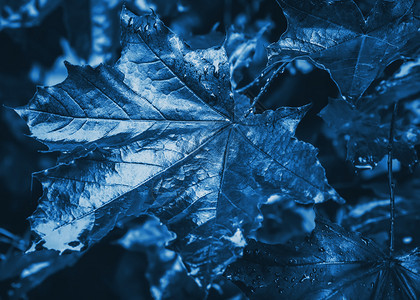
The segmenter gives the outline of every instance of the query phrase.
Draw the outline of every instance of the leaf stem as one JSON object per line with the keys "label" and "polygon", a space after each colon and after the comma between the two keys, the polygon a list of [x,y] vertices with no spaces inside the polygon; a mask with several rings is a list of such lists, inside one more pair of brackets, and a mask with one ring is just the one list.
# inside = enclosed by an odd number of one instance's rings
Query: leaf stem
{"label": "leaf stem", "polygon": [[388,149],[388,182],[390,194],[390,230],[389,234],[390,238],[390,247],[389,245],[390,256],[392,256],[394,249],[394,236],[395,214],[395,184],[393,180],[393,167],[392,163],[393,157],[393,145],[394,141],[395,121],[396,114],[397,110],[398,102],[395,102],[393,108],[391,121],[390,126],[389,138]]}
{"label": "leaf stem", "polygon": [[[284,68],[285,64],[283,63],[276,69],[275,70],[266,80],[266,82],[261,90],[258,94],[254,99],[249,109],[245,115],[244,118],[248,117],[251,112],[253,111],[255,106],[262,96],[265,94],[269,87],[272,83],[274,78],[280,73],[284,71]],[[261,79],[262,78],[265,76],[261,75]]]}

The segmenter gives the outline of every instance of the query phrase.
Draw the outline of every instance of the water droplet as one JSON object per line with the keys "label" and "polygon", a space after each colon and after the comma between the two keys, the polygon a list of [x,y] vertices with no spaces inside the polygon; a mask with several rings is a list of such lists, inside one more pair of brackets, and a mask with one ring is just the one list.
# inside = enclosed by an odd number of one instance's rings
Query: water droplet
{"label": "water droplet", "polygon": [[325,249],[322,247],[320,247],[317,249],[321,252],[325,252]]}
{"label": "water droplet", "polygon": [[284,277],[284,280],[287,281],[288,281],[288,277]]}
{"label": "water droplet", "polygon": [[284,289],[280,289],[278,290],[279,294],[282,294],[284,291]]}
{"label": "water droplet", "polygon": [[412,242],[413,238],[410,236],[406,236],[408,237],[405,237],[402,239],[404,244],[410,244]]}
{"label": "water droplet", "polygon": [[373,289],[374,285],[374,282],[371,282],[371,286]]}
{"label": "water droplet", "polygon": [[369,164],[358,164],[354,166],[356,167],[355,168],[359,169],[360,170],[372,170],[373,168],[373,166]]}
{"label": "water droplet", "polygon": [[291,278],[291,282],[293,282],[297,279],[294,277],[293,277]]}

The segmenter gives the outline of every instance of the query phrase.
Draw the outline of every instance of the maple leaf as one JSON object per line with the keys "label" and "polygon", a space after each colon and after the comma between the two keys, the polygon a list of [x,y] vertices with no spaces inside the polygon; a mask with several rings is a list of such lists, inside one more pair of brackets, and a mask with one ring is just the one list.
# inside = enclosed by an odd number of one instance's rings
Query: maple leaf
{"label": "maple leaf", "polygon": [[192,51],[154,15],[138,17],[126,10],[122,13],[123,39],[123,55],[114,68],[102,65],[95,69],[68,65],[68,79],[54,87],[40,88],[27,106],[16,110],[27,122],[33,136],[47,145],[52,150],[65,152],[65,163],[35,175],[42,183],[44,191],[37,210],[31,218],[31,226],[45,248],[59,250],[81,250],[102,238],[120,221],[131,215],[148,213],[156,216],[178,236],[174,246],[202,283],[210,282],[213,275],[221,273],[228,262],[240,254],[245,242],[244,237],[259,225],[258,205],[275,191],[293,194],[296,200],[305,203],[321,202],[330,198],[341,199],[327,183],[323,168],[317,160],[315,147],[294,139],[294,130],[308,108],[283,108],[244,118],[237,112],[243,109],[238,105],[235,112],[229,78],[229,68],[224,48]]}
{"label": "maple leaf", "polygon": [[373,242],[354,233],[346,232],[341,226],[317,219],[317,225],[311,236],[301,244],[283,245],[269,245],[250,240],[242,258],[229,266],[225,274],[230,279],[237,283],[252,300],[260,297],[312,299],[416,299],[420,292],[420,253],[417,249],[410,253],[391,257],[384,254]]}
{"label": "maple leaf", "polygon": [[418,162],[416,147],[420,142],[420,121],[418,108],[420,92],[418,83],[420,76],[418,63],[409,62],[401,66],[399,71],[389,79],[381,82],[376,88],[359,99],[357,105],[353,105],[344,100],[336,99],[331,99],[328,105],[321,111],[320,115],[335,132],[338,140],[345,137],[347,145],[347,159],[353,163],[357,168],[372,168],[388,153],[389,135],[394,103],[399,102],[394,123],[394,141],[393,156],[405,165],[413,165]]}
{"label": "maple leaf", "polygon": [[352,1],[334,1],[320,0],[310,1],[288,0],[277,0],[288,20],[288,28],[277,43],[270,45],[268,49],[270,62],[281,61],[289,61],[295,58],[309,58],[322,67],[328,70],[344,96],[357,99],[383,70],[390,63],[404,55],[411,55],[419,36],[418,30],[420,23],[419,19],[414,15],[413,8],[416,1],[411,0],[393,1],[376,1],[375,5],[369,15],[365,18],[356,4]]}

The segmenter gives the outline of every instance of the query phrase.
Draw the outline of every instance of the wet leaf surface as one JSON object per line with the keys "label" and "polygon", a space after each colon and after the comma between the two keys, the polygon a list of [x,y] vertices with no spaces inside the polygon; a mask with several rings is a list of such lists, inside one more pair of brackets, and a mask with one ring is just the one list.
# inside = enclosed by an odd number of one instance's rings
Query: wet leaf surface
{"label": "wet leaf surface", "polygon": [[16,110],[27,122],[33,137],[45,143],[52,150],[65,152],[66,158],[60,165],[35,175],[43,183],[44,193],[37,210],[31,218],[32,228],[45,248],[59,250],[82,250],[104,237],[114,226],[116,222],[128,216],[148,213],[156,216],[178,235],[174,246],[194,273],[204,282],[211,282],[214,275],[221,273],[228,262],[241,253],[247,234],[259,226],[258,204],[266,199],[275,190],[293,194],[296,200],[302,203],[321,202],[330,198],[342,200],[327,183],[323,168],[317,161],[315,148],[294,138],[293,132],[308,107],[282,108],[259,115],[242,116],[242,104],[236,106],[230,90],[229,69],[224,48],[191,50],[154,15],[138,17],[126,10],[122,15],[123,31],[123,55],[114,68],[102,65],[95,69],[68,65],[69,77],[58,86],[41,88],[27,106]]}
{"label": "wet leaf surface", "polygon": [[397,255],[391,258],[381,251],[373,242],[354,233],[347,232],[339,226],[331,223],[318,220],[316,227],[311,236],[301,243],[293,243],[286,245],[269,245],[250,240],[242,258],[230,265],[225,273],[226,277],[232,280],[252,299],[258,299],[262,297],[283,298],[289,297],[303,299],[338,299],[342,298],[357,299],[416,299],[420,292],[420,254],[417,249],[409,253]]}
{"label": "wet leaf surface", "polygon": [[288,20],[288,30],[282,36],[278,42],[273,44],[269,48],[269,60],[273,63],[277,61],[289,61],[295,58],[304,57],[309,58],[329,71],[339,87],[343,95],[352,99],[359,98],[375,78],[379,76],[386,66],[403,55],[412,55],[416,48],[410,41],[418,40],[419,36],[418,29],[419,21],[413,10],[414,1],[410,0],[396,1],[377,1],[369,14],[364,16],[354,1],[334,1],[318,0],[314,1],[278,0],[279,4],[282,8]]}

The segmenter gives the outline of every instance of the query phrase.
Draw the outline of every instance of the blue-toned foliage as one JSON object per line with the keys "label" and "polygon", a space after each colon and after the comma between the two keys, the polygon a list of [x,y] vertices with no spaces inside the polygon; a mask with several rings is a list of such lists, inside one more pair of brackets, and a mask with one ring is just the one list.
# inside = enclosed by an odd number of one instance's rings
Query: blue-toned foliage
{"label": "blue-toned foliage", "polygon": [[237,283],[251,299],[258,299],[262,297],[304,299],[416,299],[420,292],[420,253],[418,249],[410,253],[389,257],[383,252],[371,241],[356,234],[347,232],[337,225],[318,219],[316,228],[304,242],[287,245],[268,245],[251,240],[245,249],[243,258],[232,264],[226,272],[225,276]]}
{"label": "blue-toned foliage", "polygon": [[347,159],[353,163],[357,168],[373,168],[388,152],[390,122],[394,103],[398,103],[395,125],[394,157],[406,165],[414,165],[419,161],[415,146],[420,144],[420,112],[418,108],[420,104],[420,72],[419,63],[410,61],[402,65],[397,73],[391,78],[383,81],[375,87],[375,90],[361,97],[356,107],[342,99],[331,99],[329,105],[319,114],[337,134],[337,139],[345,137],[347,149]]}
{"label": "blue-toned foliage", "polygon": [[277,43],[272,44],[269,48],[269,58],[272,63],[279,61],[289,61],[295,58],[309,58],[330,72],[332,77],[337,83],[343,96],[348,97],[352,101],[360,97],[376,77],[380,75],[387,65],[403,56],[412,56],[417,50],[417,44],[419,37],[418,29],[420,24],[415,6],[417,2],[412,0],[390,1],[377,1],[368,15],[363,15],[356,3],[351,0],[328,1],[324,0],[309,1],[289,0],[278,0],[289,22],[288,29]]}
{"label": "blue-toned foliage", "polygon": [[75,159],[35,175],[43,183],[44,193],[37,210],[31,218],[32,228],[45,248],[59,251],[84,249],[101,239],[119,222],[128,217],[148,213],[159,217],[177,236],[175,247],[203,284],[211,283],[214,276],[222,273],[226,265],[241,253],[247,235],[259,226],[258,205],[278,190],[291,196],[300,203],[319,203],[331,198],[337,200],[341,199],[326,182],[323,169],[316,159],[316,151],[312,146],[296,140],[292,134],[307,108],[285,108],[259,115],[243,116],[240,106],[235,104],[230,85],[227,57],[223,48],[191,50],[154,15],[139,17],[125,10],[122,14],[123,34],[123,53],[115,67],[101,66],[95,69],[68,65],[69,77],[65,82],[54,87],[41,88],[27,106],[16,110],[27,122],[34,137],[48,145],[50,149],[64,151],[67,159]]}
{"label": "blue-toned foliage", "polygon": [[419,6],[416,1],[354,0],[261,0],[203,1],[184,0],[100,1],[47,0],[43,1],[0,1],[0,101],[15,109],[0,111],[0,191],[4,197],[0,217],[0,299],[95,299],[342,299],[417,299],[420,295],[418,167],[420,141],[419,56]]}

